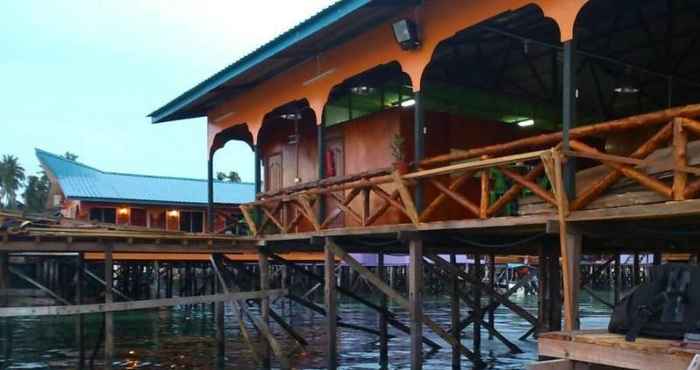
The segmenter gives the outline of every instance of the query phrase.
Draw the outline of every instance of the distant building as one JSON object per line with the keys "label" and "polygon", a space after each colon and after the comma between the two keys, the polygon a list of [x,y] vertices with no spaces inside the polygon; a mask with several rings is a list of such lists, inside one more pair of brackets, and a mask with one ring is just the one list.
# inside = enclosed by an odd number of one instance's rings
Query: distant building
{"label": "distant building", "polygon": [[[60,211],[63,216],[73,219],[123,225],[137,226],[170,231],[179,231],[199,233],[207,231],[207,180],[119,173],[102,171],[79,162],[37,149],[36,154],[42,166],[46,171],[51,183],[48,200],[48,207]],[[237,183],[214,181],[214,232],[228,231],[242,234],[238,204],[254,201],[254,185],[249,183]]]}

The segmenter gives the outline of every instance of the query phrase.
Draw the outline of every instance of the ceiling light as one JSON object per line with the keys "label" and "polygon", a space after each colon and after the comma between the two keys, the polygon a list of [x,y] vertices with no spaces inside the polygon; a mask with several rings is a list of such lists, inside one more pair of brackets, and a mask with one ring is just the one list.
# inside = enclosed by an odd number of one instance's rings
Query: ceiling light
{"label": "ceiling light", "polygon": [[396,40],[399,44],[403,50],[414,50],[420,46],[420,41],[418,37],[417,26],[413,21],[407,19],[403,19],[396,22],[392,25],[394,36]]}
{"label": "ceiling light", "polygon": [[362,85],[363,86],[356,86],[351,88],[352,93],[357,95],[366,96],[374,92],[375,89],[371,87]]}
{"label": "ceiling light", "polygon": [[285,113],[280,115],[281,118],[287,120],[300,120],[301,118],[301,114],[299,113]]}
{"label": "ceiling light", "polygon": [[400,103],[401,106],[404,107],[411,107],[415,105],[415,99],[409,99]]}
{"label": "ceiling light", "polygon": [[535,125],[535,121],[532,119],[528,119],[517,122],[517,123],[519,127],[528,127],[533,126]]}

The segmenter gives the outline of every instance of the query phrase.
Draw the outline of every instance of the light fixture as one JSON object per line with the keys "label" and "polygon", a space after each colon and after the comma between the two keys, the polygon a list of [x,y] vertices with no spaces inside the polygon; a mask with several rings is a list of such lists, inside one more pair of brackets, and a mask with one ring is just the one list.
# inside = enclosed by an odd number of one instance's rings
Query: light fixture
{"label": "light fixture", "polygon": [[392,25],[394,36],[397,42],[403,50],[413,50],[418,48],[421,44],[418,36],[417,27],[415,23],[411,20],[407,19],[403,19],[396,22]]}
{"label": "light fixture", "polygon": [[178,217],[179,215],[179,211],[177,210],[172,210],[168,212],[168,215],[171,217]]}
{"label": "light fixture", "polygon": [[301,114],[299,113],[284,113],[280,115],[281,118],[287,120],[300,120],[301,118]]}
{"label": "light fixture", "polygon": [[403,107],[410,107],[414,106],[416,102],[415,99],[410,99],[403,101],[399,104]]}
{"label": "light fixture", "polygon": [[351,88],[351,92],[356,95],[365,96],[369,95],[375,91],[374,87],[370,87],[365,85],[360,85],[362,86],[356,86]]}
{"label": "light fixture", "polygon": [[120,208],[118,212],[119,212],[120,215],[127,215],[129,213],[129,209],[124,207],[123,207],[121,208]]}
{"label": "light fixture", "polygon": [[528,127],[536,125],[534,119],[524,119],[526,120],[518,121],[517,123],[519,127]]}
{"label": "light fixture", "polygon": [[614,88],[614,92],[618,94],[629,95],[633,94],[637,94],[640,90],[636,82],[631,77],[632,72],[628,67],[624,72],[624,74],[622,78],[619,82]]}

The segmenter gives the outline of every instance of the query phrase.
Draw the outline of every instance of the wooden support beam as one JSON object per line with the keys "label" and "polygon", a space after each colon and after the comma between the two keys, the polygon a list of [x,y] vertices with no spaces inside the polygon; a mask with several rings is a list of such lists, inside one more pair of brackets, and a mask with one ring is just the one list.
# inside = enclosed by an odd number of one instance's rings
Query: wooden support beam
{"label": "wooden support beam", "polygon": [[482,320],[475,320],[473,326],[473,349],[476,355],[480,357],[481,355],[481,323],[483,319],[481,300],[482,293],[481,289],[482,285],[481,266],[481,255],[477,253],[474,255],[473,278],[475,282],[480,282],[477,284],[472,284],[472,296],[474,301],[473,310],[475,316]]}
{"label": "wooden support beam", "polygon": [[326,368],[330,370],[337,369],[338,364],[337,343],[337,312],[335,266],[335,257],[334,250],[332,246],[332,240],[328,239],[324,248],[324,295],[326,310],[326,352]]}
{"label": "wooden support beam", "polygon": [[[104,315],[104,366],[105,370],[111,370],[114,356],[114,329],[113,316],[112,312],[105,312]],[[111,244],[105,244],[104,263],[105,298],[105,304],[108,305],[113,303],[113,294],[112,289],[114,286],[113,282],[114,270],[112,255],[112,248]]]}
{"label": "wooden support beam", "polygon": [[[423,312],[423,241],[418,239],[409,240],[409,263],[408,268],[409,312],[411,332],[411,370],[422,370],[423,362],[422,346],[423,328],[422,326],[424,317]],[[459,347],[459,342],[453,338],[453,346]]]}
{"label": "wooden support beam", "polygon": [[[258,252],[258,262],[260,285],[260,290],[268,290],[270,285],[269,278],[269,263],[268,258],[264,253]],[[261,319],[267,326],[269,323],[270,299],[264,296],[260,301],[260,307]],[[270,347],[266,342],[261,349],[263,360],[263,368],[269,369],[271,365]]]}
{"label": "wooden support beam", "polygon": [[479,217],[480,215],[480,207],[476,205],[470,200],[445,186],[434,178],[429,178],[429,183],[439,190],[443,194],[444,194],[451,199],[469,211],[473,215]]}
{"label": "wooden support beam", "polygon": [[673,154],[674,162],[673,183],[673,199],[677,201],[685,200],[685,192],[688,181],[688,173],[682,169],[688,166],[687,150],[688,142],[688,136],[683,124],[683,121],[679,119],[674,119],[673,124],[674,129],[673,136]]}
{"label": "wooden support beam", "polygon": [[[83,253],[78,253],[76,260],[75,289],[75,301],[77,305],[82,305],[83,301],[84,265]],[[76,341],[78,349],[78,369],[83,370],[85,365],[85,352],[84,329],[84,315],[78,315],[76,322]]]}
{"label": "wooden support beam", "polygon": [[[400,306],[405,309],[410,310],[410,305],[409,300],[405,298],[399,293],[385,283],[375,274],[370,271],[342,249],[333,243],[329,243],[333,250],[335,255],[339,257],[363,277],[370,283],[393,300]],[[422,318],[422,323],[429,327],[432,331],[444,340],[451,345],[455,343],[454,338],[446,331],[435,322],[424,314]],[[468,349],[460,344],[463,355],[476,364],[480,364],[479,359]],[[421,342],[429,343],[424,337]]]}
{"label": "wooden support beam", "polygon": [[[490,169],[482,169],[480,176],[481,193],[480,206],[480,218],[484,219],[488,218],[488,211],[490,199]],[[488,158],[486,157],[482,157],[482,160]]]}
{"label": "wooden support beam", "polygon": [[[83,270],[86,275],[90,277],[105,287],[107,286],[105,281],[97,275],[95,274],[86,267]],[[121,298],[128,301],[134,300],[119,290],[115,287],[112,287],[111,291],[116,295]]]}
{"label": "wooden support beam", "polygon": [[[427,222],[430,218],[448,198],[446,194],[441,192],[438,196],[434,198],[428,206],[421,212],[420,217],[420,222]],[[469,180],[473,174],[473,171],[468,171],[459,175],[457,178],[453,180],[447,188],[451,191],[455,192]]]}
{"label": "wooden support beam", "polygon": [[9,272],[42,291],[46,293],[60,303],[66,305],[70,305],[71,303],[52,290],[25,274],[21,271],[10,266],[8,269]]}
{"label": "wooden support beam", "polygon": [[530,190],[536,195],[547,202],[555,206],[556,206],[556,200],[552,194],[545,190],[536,183],[509,169],[504,167],[497,168],[507,177],[522,186]]}
{"label": "wooden support beam", "polygon": [[[225,333],[225,306],[223,301],[221,302],[215,302],[215,316],[216,334],[215,334],[217,353],[217,361],[220,362],[225,358],[225,340],[226,342]],[[223,293],[223,288],[221,282],[217,279],[215,284],[217,293]],[[216,261],[221,261],[222,256],[219,254],[214,254],[210,257]]]}
{"label": "wooden support beam", "polygon": [[[379,312],[379,343],[380,359],[379,364],[382,369],[387,368],[389,363],[388,354],[388,328],[387,317],[384,312]],[[378,257],[377,273],[383,281],[386,279],[386,273],[384,259],[384,250],[380,247],[378,253]],[[382,294],[380,298],[380,307],[385,310],[387,309],[388,301],[386,295]]]}
{"label": "wooden support beam", "polygon": [[239,207],[246,223],[248,225],[249,229],[254,236],[258,235],[258,231],[257,226],[255,220],[251,214],[249,209],[248,206],[243,205],[239,206]]}
{"label": "wooden support beam", "polygon": [[392,176],[396,187],[399,192],[405,211],[412,223],[417,225],[420,221],[419,220],[418,212],[410,191],[409,191],[407,186],[401,175],[398,171],[393,171]]}
{"label": "wooden support beam", "polygon": [[[461,331],[459,328],[461,318],[459,294],[459,280],[456,273],[452,272],[449,277],[450,279],[450,290],[451,312],[451,325],[452,329],[451,331],[456,341],[461,342]],[[460,347],[457,345],[452,345],[452,370],[459,370],[461,367],[461,360]],[[457,264],[456,253],[450,253],[450,262],[453,266]]]}
{"label": "wooden support beam", "polygon": [[573,291],[575,280],[572,270],[570,268],[573,257],[570,254],[570,248],[568,248],[568,241],[567,218],[569,211],[569,204],[567,195],[564,186],[563,161],[560,153],[555,153],[554,156],[555,183],[553,184],[557,200],[557,211],[559,226],[560,247],[562,262],[564,299],[564,313],[565,330],[573,330],[576,325],[574,296]]}

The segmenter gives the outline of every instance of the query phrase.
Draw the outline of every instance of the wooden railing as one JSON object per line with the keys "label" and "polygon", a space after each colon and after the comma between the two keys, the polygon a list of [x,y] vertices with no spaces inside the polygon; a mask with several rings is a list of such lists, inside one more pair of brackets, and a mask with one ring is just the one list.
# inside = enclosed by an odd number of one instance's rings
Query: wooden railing
{"label": "wooden railing", "polygon": [[[415,225],[433,221],[448,204],[457,204],[462,211],[460,219],[478,218],[485,219],[501,216],[506,207],[525,195],[535,196],[565,214],[582,209],[605,194],[611,187],[624,179],[662,195],[664,199],[679,201],[696,197],[700,192],[700,180],[689,177],[700,175],[700,168],[688,166],[688,142],[691,135],[700,136],[700,122],[692,119],[700,115],[700,105],[691,105],[570,129],[569,149],[564,149],[562,132],[530,137],[507,143],[461,151],[426,159],[419,163],[420,170],[409,173],[385,170],[334,179],[325,179],[310,186],[293,187],[274,194],[261,194],[257,201],[240,207],[253,235],[297,232],[303,222],[314,232],[340,226],[334,224],[339,217],[345,217],[347,222],[341,228],[351,224],[363,227],[377,225],[390,210],[400,216],[392,219],[397,223],[409,222]],[[563,188],[563,167],[568,158],[583,158],[587,163],[578,169],[589,168],[600,163],[609,170],[588,186],[579,190],[571,201],[557,192]],[[646,141],[628,155],[614,155],[605,153],[596,147],[596,143],[613,134],[636,135],[641,128],[654,133]],[[642,168],[655,162],[650,156],[665,147],[670,147],[672,162],[669,167],[672,178],[650,174]],[[415,206],[415,191],[416,184],[421,184],[425,195],[429,190],[436,194],[421,210]],[[510,187],[500,192],[494,192],[492,176],[500,176],[508,180]],[[322,199],[332,208],[320,218],[317,204]],[[481,191],[468,193],[463,188],[470,183]]]}

